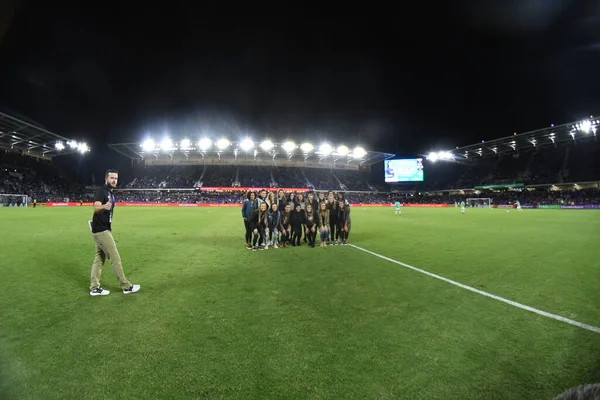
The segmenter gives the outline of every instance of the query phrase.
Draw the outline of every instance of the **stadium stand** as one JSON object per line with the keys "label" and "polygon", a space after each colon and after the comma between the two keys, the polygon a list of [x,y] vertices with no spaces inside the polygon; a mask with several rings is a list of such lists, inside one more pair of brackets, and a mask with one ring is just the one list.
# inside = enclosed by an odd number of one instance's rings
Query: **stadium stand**
{"label": "stadium stand", "polygon": [[[573,123],[556,128],[557,136],[542,130],[488,142],[485,149],[479,144],[456,149],[448,159],[429,160],[425,165],[425,183],[394,186],[383,184],[383,160],[394,155],[383,153],[367,152],[368,164],[347,168],[342,165],[321,165],[320,160],[312,166],[305,165],[308,159],[297,158],[294,165],[285,158],[241,159],[219,155],[190,165],[160,162],[155,166],[142,157],[122,177],[132,177],[119,186],[119,199],[123,201],[140,202],[210,203],[233,204],[241,202],[245,193],[235,189],[249,187],[273,189],[281,187],[325,191],[329,190],[346,192],[349,200],[355,203],[374,204],[386,204],[399,200],[407,204],[453,204],[469,197],[492,198],[492,204],[511,204],[518,200],[525,205],[552,204],[599,204],[600,148],[595,135],[595,121],[582,130]],[[0,193],[24,194],[40,202],[87,201],[94,189],[78,184],[52,162],[52,157],[70,151],[77,151],[81,146],[58,144],[65,139],[43,130],[48,139],[40,145],[46,154],[30,154],[27,147],[18,148],[26,137],[5,138],[0,153]],[[215,186],[231,190],[214,191]],[[381,181],[374,178],[381,171]]]}

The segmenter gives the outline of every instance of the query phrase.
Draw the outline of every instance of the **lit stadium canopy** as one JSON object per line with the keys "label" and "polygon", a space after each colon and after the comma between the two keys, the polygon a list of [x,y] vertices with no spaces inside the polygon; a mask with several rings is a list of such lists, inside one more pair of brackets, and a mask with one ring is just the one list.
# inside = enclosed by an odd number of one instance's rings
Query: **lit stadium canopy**
{"label": "lit stadium canopy", "polygon": [[69,154],[78,152],[82,154],[91,151],[86,143],[73,140],[53,133],[33,123],[27,122],[13,116],[0,112],[0,148],[13,151],[17,151],[23,154],[46,159],[50,159],[59,155]]}
{"label": "lit stadium canopy", "polygon": [[224,137],[211,138],[205,137],[194,140],[187,138],[176,140],[166,137],[159,139],[148,138],[141,143],[121,143],[108,145],[114,150],[132,159],[149,160],[167,157],[180,160],[213,158],[233,160],[232,165],[237,160],[264,160],[282,161],[286,160],[320,162],[324,164],[370,165],[394,156],[393,154],[369,151],[360,146],[351,147],[341,144],[334,144],[330,142],[313,143],[309,142],[274,142],[268,139],[257,141],[250,138],[246,138],[239,141],[231,141]]}
{"label": "lit stadium canopy", "polygon": [[590,116],[590,118],[557,126],[553,126],[519,134],[515,133],[511,136],[500,138],[454,149],[441,151],[431,152],[426,158],[431,161],[444,160],[461,160],[466,161],[503,154],[508,154],[523,151],[534,151],[541,148],[562,145],[573,142],[585,142],[593,140],[597,140],[597,131],[600,131],[600,119],[596,119]]}

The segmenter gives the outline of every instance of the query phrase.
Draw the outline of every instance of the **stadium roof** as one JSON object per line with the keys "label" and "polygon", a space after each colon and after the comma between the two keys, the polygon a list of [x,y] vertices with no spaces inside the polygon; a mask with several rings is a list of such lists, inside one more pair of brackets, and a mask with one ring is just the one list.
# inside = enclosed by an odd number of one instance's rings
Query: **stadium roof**
{"label": "stadium roof", "polygon": [[523,151],[529,151],[552,146],[556,146],[572,142],[587,142],[593,140],[597,140],[597,131],[600,130],[600,119],[596,119],[590,116],[590,118],[580,121],[572,122],[557,126],[553,125],[549,127],[514,135],[457,148],[452,150],[433,152],[428,155],[427,159],[434,161],[439,160],[448,160],[452,159],[459,160],[475,160],[480,158]]}
{"label": "stadium roof", "polygon": [[90,151],[86,143],[75,141],[49,131],[34,123],[28,122],[10,115],[0,112],[0,147],[7,150],[18,151],[23,154],[41,158],[50,159],[58,155],[68,154],[77,152],[84,153]]}
{"label": "stadium roof", "polygon": [[200,159],[217,157],[231,160],[266,159],[279,160],[314,161],[322,161],[324,165],[332,163],[354,165],[370,165],[394,156],[394,154],[371,151],[366,150],[359,146],[351,148],[344,145],[334,146],[328,143],[323,143],[318,145],[306,142],[299,144],[291,142],[280,143],[267,140],[260,142],[254,142],[249,139],[237,142],[221,139],[214,142],[209,139],[202,139],[196,142],[185,139],[175,142],[167,138],[159,143],[149,139],[142,143],[127,143],[109,144],[110,148],[132,159],[143,160],[169,156],[173,159],[184,160],[190,158]]}

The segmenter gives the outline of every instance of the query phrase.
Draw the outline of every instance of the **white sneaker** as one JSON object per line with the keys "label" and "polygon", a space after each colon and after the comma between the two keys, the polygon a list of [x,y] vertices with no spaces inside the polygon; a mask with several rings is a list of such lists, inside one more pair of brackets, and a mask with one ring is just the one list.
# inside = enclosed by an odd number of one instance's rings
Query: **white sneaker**
{"label": "white sneaker", "polygon": [[111,292],[100,287],[98,287],[90,291],[90,295],[93,296],[100,296],[109,295],[110,293]]}
{"label": "white sneaker", "polygon": [[140,285],[133,285],[128,289],[123,290],[124,295],[125,294],[129,294],[137,292],[140,290]]}
{"label": "white sneaker", "polygon": [[279,248],[278,247],[277,244],[274,244],[273,247],[275,249]]}

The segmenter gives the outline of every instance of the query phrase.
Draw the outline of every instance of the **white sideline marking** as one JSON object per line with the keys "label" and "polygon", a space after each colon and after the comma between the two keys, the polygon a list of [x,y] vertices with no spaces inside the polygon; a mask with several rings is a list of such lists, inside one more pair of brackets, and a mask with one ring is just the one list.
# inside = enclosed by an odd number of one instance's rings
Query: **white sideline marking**
{"label": "white sideline marking", "polygon": [[400,265],[418,272],[446,282],[451,284],[473,292],[508,304],[537,314],[549,318],[569,324],[594,332],[600,333],[600,328],[598,327],[582,323],[557,315],[550,313],[500,297],[492,294],[457,282],[429,272],[396,260],[387,257],[352,244],[348,244],[352,247],[387,261]]}

